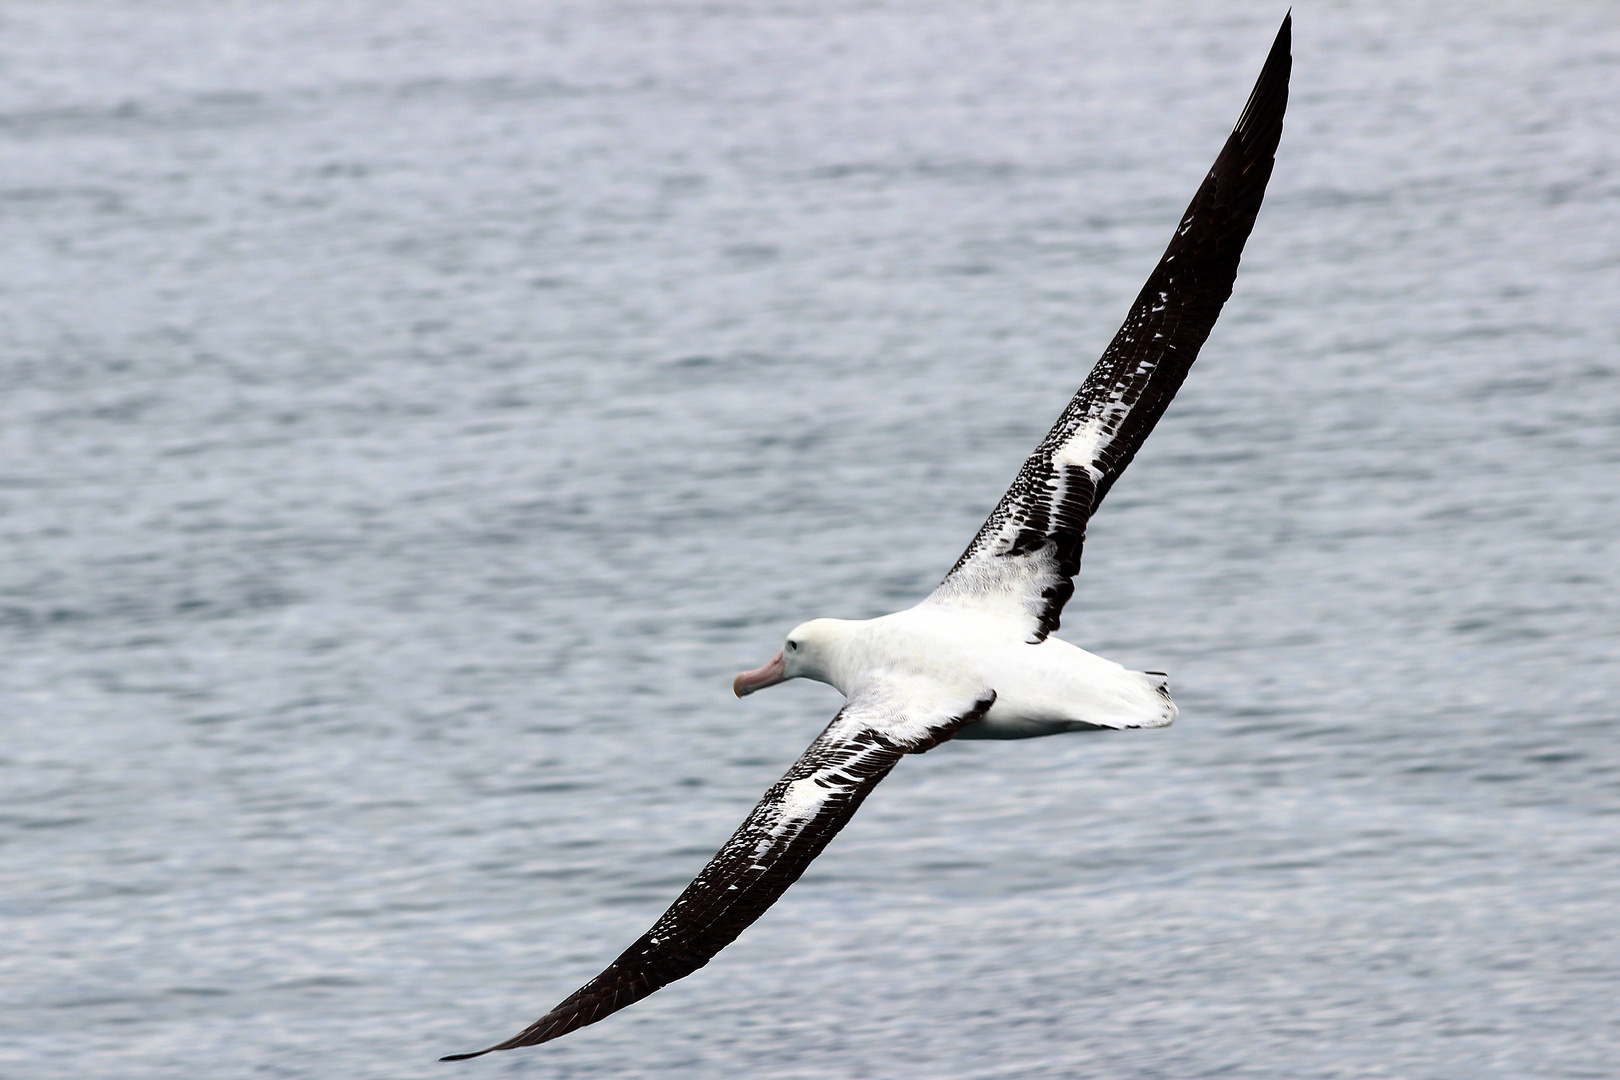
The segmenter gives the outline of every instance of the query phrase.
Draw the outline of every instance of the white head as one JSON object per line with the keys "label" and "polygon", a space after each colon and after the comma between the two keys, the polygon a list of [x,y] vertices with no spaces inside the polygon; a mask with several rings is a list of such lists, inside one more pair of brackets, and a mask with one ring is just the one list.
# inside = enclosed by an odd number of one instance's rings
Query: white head
{"label": "white head", "polygon": [[734,681],[734,692],[740,697],[793,678],[803,677],[835,685],[833,671],[837,658],[837,644],[842,640],[843,620],[817,619],[801,624],[789,633],[782,649],[772,660],[761,668],[738,675]]}

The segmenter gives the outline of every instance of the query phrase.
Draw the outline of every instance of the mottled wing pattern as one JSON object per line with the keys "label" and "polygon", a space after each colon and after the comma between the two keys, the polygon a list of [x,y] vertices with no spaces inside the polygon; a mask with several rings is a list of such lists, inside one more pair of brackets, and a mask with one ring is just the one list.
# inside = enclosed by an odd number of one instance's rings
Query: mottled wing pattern
{"label": "mottled wing pattern", "polygon": [[475,1053],[452,1055],[441,1060],[462,1060],[490,1052],[544,1043],[604,1018],[699,969],[755,921],[796,881],[905,753],[921,753],[953,737],[962,727],[983,717],[996,696],[989,692],[954,715],[919,716],[894,692],[852,696],[842,711],[768,792],[737,831],[650,930],[598,975],[514,1038]]}
{"label": "mottled wing pattern", "polygon": [[1241,253],[1260,208],[1281,134],[1291,66],[1291,17],[1285,19],[1240,119],[1187,210],[1161,260],[1134,303],[1126,321],[1048,435],[1025,462],[1017,478],[932,598],[932,602],[999,608],[1029,624],[1029,640],[1037,643],[1058,627],[1063,606],[1072,595],[1088,521],[1116,479],[1128,465],[1177,392],[1233,288]]}

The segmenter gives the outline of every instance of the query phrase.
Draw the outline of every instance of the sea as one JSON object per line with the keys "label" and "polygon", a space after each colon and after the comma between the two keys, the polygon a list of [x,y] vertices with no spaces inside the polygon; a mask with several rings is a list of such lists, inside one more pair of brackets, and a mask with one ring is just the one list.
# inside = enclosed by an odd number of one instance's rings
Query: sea
{"label": "sea", "polygon": [[738,702],[729,685],[810,616],[869,617],[912,605],[940,580],[1110,339],[1241,109],[1287,5],[1253,0],[596,0],[5,0],[0,19],[0,1067],[5,1080],[411,1080],[415,1077],[1462,1080],[1620,1077],[1620,6],[1477,0],[1303,0],[1294,6],[1293,91],[1274,175],[1230,302],[1173,406],[1097,515],[1060,636],[1131,668],[1169,671],[1181,717],[1171,729],[950,744],[902,763],[796,887],[700,973],[559,1042],[450,1066],[435,1059],[509,1037],[587,980],[648,927],[840,705],[830,687],[798,682]]}

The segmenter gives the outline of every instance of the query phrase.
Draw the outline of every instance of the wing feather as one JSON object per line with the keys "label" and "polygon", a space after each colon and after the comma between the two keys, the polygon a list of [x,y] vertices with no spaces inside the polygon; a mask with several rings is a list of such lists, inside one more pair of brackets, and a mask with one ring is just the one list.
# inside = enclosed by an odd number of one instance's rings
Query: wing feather
{"label": "wing feather", "polygon": [[1231,293],[1244,244],[1254,224],[1272,169],[1289,93],[1291,15],[1286,17],[1240,119],[1185,213],[1162,258],[1138,296],[1120,330],[1045,439],[1026,460],[1016,479],[931,599],[935,602],[995,607],[1027,623],[1031,642],[1039,642],[1059,626],[1060,613],[1073,592],[1088,521],[1170,404]]}
{"label": "wing feather", "polygon": [[699,969],[764,913],[798,878],[851,818],[867,796],[905,754],[926,752],[985,714],[996,696],[991,692],[958,715],[897,724],[893,697],[854,697],[786,773],[769,790],[740,827],[656,923],[607,968],[518,1035],[482,1051],[447,1056],[441,1060],[465,1060],[487,1053],[543,1043],[600,1020]]}

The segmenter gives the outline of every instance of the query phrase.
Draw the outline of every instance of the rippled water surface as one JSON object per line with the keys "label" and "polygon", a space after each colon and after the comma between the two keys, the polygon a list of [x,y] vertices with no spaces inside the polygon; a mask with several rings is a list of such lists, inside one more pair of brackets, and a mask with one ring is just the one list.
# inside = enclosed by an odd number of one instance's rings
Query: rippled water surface
{"label": "rippled water surface", "polygon": [[0,1074],[11,1078],[805,1077],[1614,1077],[1620,1054],[1620,714],[1620,16],[1607,4],[1300,4],[1293,97],[1276,173],[1233,298],[1180,397],[1095,522],[1064,636],[1132,667],[1170,670],[1182,717],[1169,731],[951,745],[902,765],[796,888],[708,969],[555,1045],[450,1067],[432,1059],[513,1033],[594,973],[649,924],[837,707],[833,691],[799,683],[738,703],[727,685],[806,616],[872,616],[914,602],[943,574],[1111,335],[1238,112],[1284,7],[1257,3],[14,3],[0,11]]}

